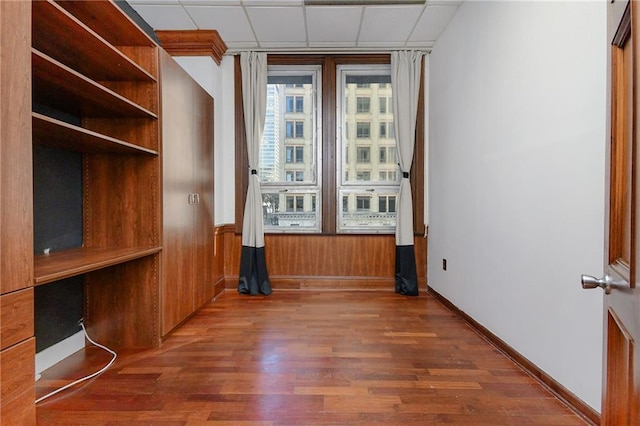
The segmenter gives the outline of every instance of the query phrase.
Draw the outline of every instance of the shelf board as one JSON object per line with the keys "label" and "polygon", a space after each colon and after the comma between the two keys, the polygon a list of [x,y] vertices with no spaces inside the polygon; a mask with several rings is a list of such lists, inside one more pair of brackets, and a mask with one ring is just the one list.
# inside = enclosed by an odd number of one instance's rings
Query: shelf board
{"label": "shelf board", "polygon": [[110,43],[117,46],[157,46],[156,42],[147,34],[117,5],[111,1],[102,1],[98,2],[94,1],[78,0],[73,1],[63,0],[57,0],[57,3],[80,20],[85,23]]}
{"label": "shelf board", "polygon": [[[91,79],[107,81],[156,81],[156,78],[110,44],[99,35],[60,6],[50,1],[34,1],[32,9],[32,44],[34,48],[57,60]],[[94,9],[94,4],[104,2],[84,2]],[[111,25],[114,21],[110,21],[100,15],[107,25]]]}
{"label": "shelf board", "polygon": [[113,91],[88,78],[36,49],[32,49],[33,83],[33,99],[79,117],[109,117],[132,118],[157,118],[157,115]]}
{"label": "shelf board", "polygon": [[130,248],[81,248],[66,250],[46,255],[41,255],[35,256],[35,262],[34,271],[35,275],[34,282],[36,286],[98,270],[148,256],[159,252],[162,247],[132,247]]}
{"label": "shelf board", "polygon": [[86,153],[112,153],[135,154],[143,154],[158,155],[157,151],[149,149],[114,138],[80,127],[34,112],[32,116],[33,142],[41,144]]}

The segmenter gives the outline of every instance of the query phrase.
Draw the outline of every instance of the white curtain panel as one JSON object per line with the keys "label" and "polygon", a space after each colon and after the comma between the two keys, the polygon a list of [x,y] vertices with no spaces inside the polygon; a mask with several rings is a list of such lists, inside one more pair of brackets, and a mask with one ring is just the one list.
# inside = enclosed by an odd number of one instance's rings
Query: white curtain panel
{"label": "white curtain panel", "polygon": [[415,134],[419,92],[421,76],[421,64],[423,53],[418,51],[394,51],[391,55],[391,78],[393,94],[393,105],[396,142],[401,178],[400,188],[397,205],[396,246],[406,246],[414,244],[413,216],[413,205],[409,175],[413,157],[415,142]]}
{"label": "white curtain panel", "polygon": [[249,168],[249,180],[243,222],[242,245],[259,248],[264,246],[264,236],[261,193],[259,178],[257,172],[259,164],[259,155],[264,126],[266,110],[267,64],[267,56],[265,52],[241,52],[241,64],[243,97],[247,147]]}

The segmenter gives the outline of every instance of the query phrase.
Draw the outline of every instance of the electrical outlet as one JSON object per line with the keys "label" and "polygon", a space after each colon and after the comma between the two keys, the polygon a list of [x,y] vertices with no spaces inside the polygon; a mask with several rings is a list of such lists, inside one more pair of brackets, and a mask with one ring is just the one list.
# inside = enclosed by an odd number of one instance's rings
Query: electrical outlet
{"label": "electrical outlet", "polygon": [[442,261],[442,268],[445,272],[447,269],[447,259],[443,258]]}

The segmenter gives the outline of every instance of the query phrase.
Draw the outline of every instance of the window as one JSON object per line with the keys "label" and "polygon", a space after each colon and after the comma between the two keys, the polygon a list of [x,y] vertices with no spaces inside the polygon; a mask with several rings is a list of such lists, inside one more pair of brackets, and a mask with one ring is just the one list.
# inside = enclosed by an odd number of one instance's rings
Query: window
{"label": "window", "polygon": [[356,199],[356,205],[357,211],[369,211],[370,209],[370,205],[371,197],[367,196],[357,196]]}
{"label": "window", "polygon": [[395,171],[380,171],[379,174],[379,180],[382,181],[396,181],[397,179],[397,172]]}
{"label": "window", "polygon": [[[339,133],[339,142],[341,155],[339,167],[342,171],[342,180],[337,183],[338,198],[341,202],[337,208],[337,232],[393,232],[396,223],[395,206],[395,198],[399,190],[399,183],[397,179],[396,152],[393,128],[393,115],[390,109],[392,98],[392,92],[390,82],[390,67],[378,65],[340,65],[337,69],[338,88],[337,95],[341,105],[356,105],[356,114],[343,109],[337,119],[345,130],[355,125],[355,136],[345,132]],[[348,152],[355,154],[355,162],[350,162]],[[372,134],[371,129],[372,124],[380,131]],[[365,112],[370,114],[364,121],[361,114]]]}
{"label": "window", "polygon": [[396,206],[396,197],[394,196],[380,196],[378,199],[379,207],[378,211],[381,213],[395,213],[396,211],[395,204]]}
{"label": "window", "polygon": [[371,179],[371,175],[370,171],[359,171],[355,174],[357,175],[357,180],[360,181],[370,181]]}
{"label": "window", "polygon": [[365,139],[370,138],[370,127],[371,123],[369,122],[357,122],[356,125],[356,137],[359,139]]}
{"label": "window", "polygon": [[303,96],[286,96],[286,113],[300,113],[304,112],[303,110],[304,98]]}
{"label": "window", "polygon": [[285,173],[285,181],[288,182],[303,182],[304,180],[304,171],[298,170],[287,170]]}
{"label": "window", "polygon": [[381,122],[379,125],[379,137],[382,138],[388,138],[395,139],[395,131],[394,124],[389,122]]}
{"label": "window", "polygon": [[371,156],[370,155],[370,147],[357,147],[357,162],[360,163],[370,163]]}
{"label": "window", "polygon": [[[393,129],[392,92],[390,77],[389,55],[381,54],[361,55],[274,55],[269,58],[266,119],[258,172],[261,183],[265,232],[338,233],[394,233],[399,180]],[[236,120],[236,230],[240,232],[249,175],[242,120]],[[416,136],[416,153],[410,176],[414,198],[414,219],[417,232],[421,232],[423,181],[423,135],[420,131]],[[358,98],[368,98],[368,112],[358,112]],[[236,116],[242,116],[242,102],[236,104]],[[287,197],[295,197],[288,206],[296,211],[287,211]],[[360,111],[365,111],[367,101],[360,100]],[[336,123],[334,128],[323,128],[323,124]],[[324,71],[336,78],[321,78]],[[419,127],[425,114],[418,113]],[[333,98],[335,102],[324,102],[325,97]],[[323,111],[323,105],[336,105]],[[357,148],[368,148],[368,158],[364,151]],[[242,99],[241,92],[237,92],[238,99]],[[236,58],[236,67],[241,62]]]}
{"label": "window", "polygon": [[286,121],[286,138],[304,138],[304,121]]}
{"label": "window", "polygon": [[[320,66],[269,66],[267,81],[267,110],[265,120],[265,130],[262,141],[260,157],[261,188],[263,203],[263,216],[266,232],[276,232],[286,230],[302,232],[320,232],[321,219],[320,212],[316,204],[320,193],[318,132],[315,123],[319,120]],[[285,138],[279,137],[283,127]]]}
{"label": "window", "polygon": [[304,163],[304,146],[286,146],[286,163]]}
{"label": "window", "polygon": [[394,147],[380,147],[379,150],[379,163],[397,163],[396,152],[396,148]]}
{"label": "window", "polygon": [[380,114],[385,114],[391,111],[390,97],[380,97],[379,100],[379,110]]}
{"label": "window", "polygon": [[286,211],[289,212],[303,212],[304,210],[304,196],[286,196]]}
{"label": "window", "polygon": [[357,97],[356,108],[357,113],[369,113],[370,111],[370,105],[371,99],[368,97]]}

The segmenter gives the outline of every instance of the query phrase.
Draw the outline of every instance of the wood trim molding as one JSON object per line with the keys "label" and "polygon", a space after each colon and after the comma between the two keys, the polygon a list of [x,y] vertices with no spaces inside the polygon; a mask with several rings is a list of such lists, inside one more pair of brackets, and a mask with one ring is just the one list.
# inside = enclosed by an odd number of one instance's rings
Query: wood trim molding
{"label": "wood trim molding", "polygon": [[235,224],[224,224],[220,225],[216,225],[214,228],[214,236],[217,236],[228,233],[235,233]]}
{"label": "wood trim molding", "polygon": [[599,425],[601,420],[599,413],[585,403],[537,366],[522,355],[509,345],[456,306],[446,298],[430,287],[429,286],[427,292],[470,326],[483,338],[524,370],[528,374],[539,382],[551,392],[556,397],[566,404],[570,408],[590,424],[595,425]]}
{"label": "wood trim molding", "polygon": [[234,55],[234,97],[235,111],[234,115],[235,137],[236,184],[235,185],[235,232],[242,234],[244,210],[248,185],[248,154],[246,144],[246,134],[244,120],[244,113],[242,89],[242,75],[241,70],[240,55]]}
{"label": "wood trim molding", "polygon": [[[395,279],[392,277],[367,277],[345,276],[269,276],[271,284],[273,290],[302,291],[375,291],[395,293]],[[238,281],[238,276],[225,276],[226,290],[232,290],[237,289]],[[426,294],[426,280],[423,278],[419,278],[419,290],[421,294]]]}
{"label": "wood trim molding", "polygon": [[172,56],[211,56],[218,66],[220,64],[223,57],[227,50],[227,46],[216,30],[159,30],[155,32],[163,48]]}
{"label": "wood trim molding", "polygon": [[612,42],[612,45],[622,48],[631,35],[631,29],[632,25],[631,20],[631,2],[629,2],[626,7],[620,23],[617,29]]}

